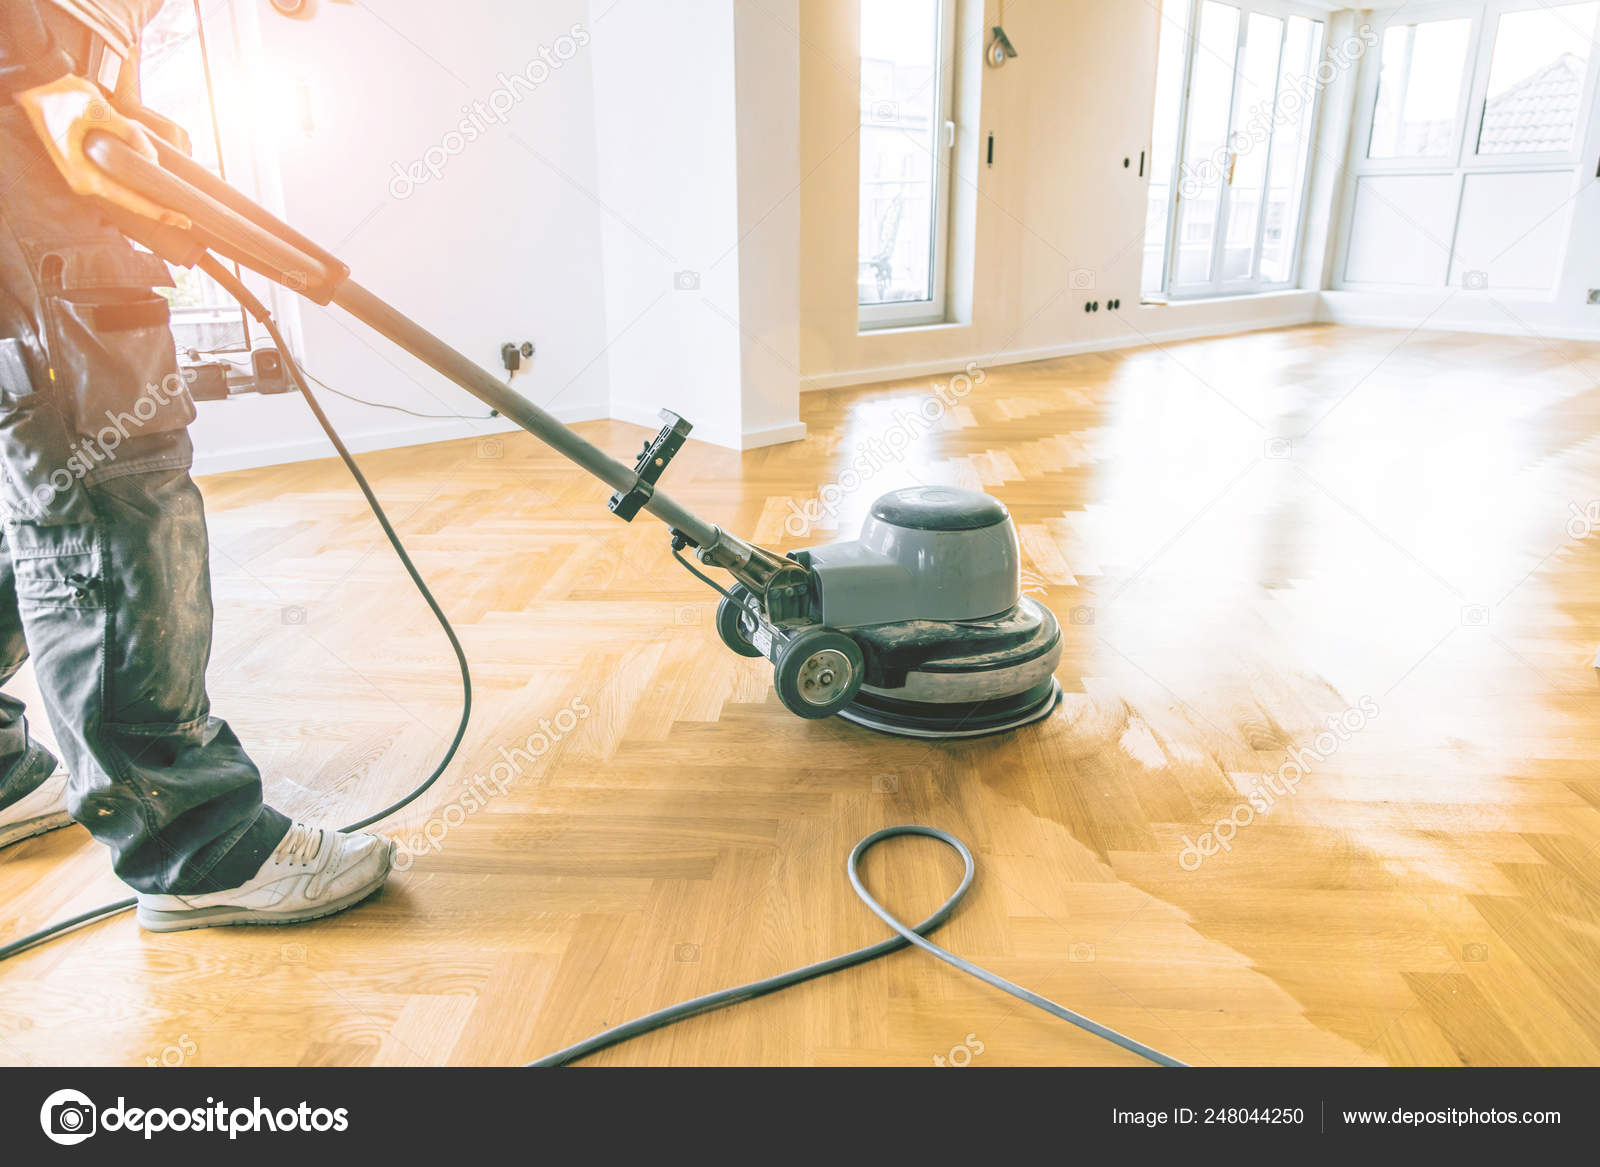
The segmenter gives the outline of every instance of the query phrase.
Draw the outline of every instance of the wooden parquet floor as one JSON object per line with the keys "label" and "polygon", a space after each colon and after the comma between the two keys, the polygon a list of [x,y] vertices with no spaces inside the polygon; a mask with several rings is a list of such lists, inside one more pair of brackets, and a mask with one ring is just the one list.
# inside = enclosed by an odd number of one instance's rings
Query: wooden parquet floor
{"label": "wooden parquet floor", "polygon": [[[1195,1064],[1556,1064],[1600,1062],[1600,537],[1600,345],[1315,326],[995,369],[970,391],[958,381],[936,426],[913,420],[940,378],[806,395],[807,441],[741,455],[691,443],[666,476],[672,492],[713,519],[781,550],[850,535],[874,495],[916,481],[979,486],[1006,501],[1022,530],[1030,589],[1059,615],[1066,637],[1063,707],[1045,724],[1002,738],[933,746],[790,717],[773,697],[768,667],[722,650],[711,624],[714,597],[672,563],[661,525],[607,515],[604,491],[524,435],[385,452],[361,459],[467,644],[477,707],[459,762],[437,791],[392,826],[417,854],[370,905],[312,926],[147,936],[124,916],[0,965],[0,1062],[28,1064],[516,1064],[644,1011],[863,944],[884,934],[846,884],[843,858],[860,835],[891,822],[928,822],[965,838],[981,864],[976,887],[940,942],[1038,991]],[[256,752],[274,803],[301,818],[347,822],[398,795],[431,765],[455,724],[458,679],[444,644],[337,463],[327,460],[207,479],[218,610],[212,700]],[[678,1026],[593,1058],[598,1064],[1131,1064],[1132,1057],[912,952]],[[76,827],[0,852],[0,932],[11,936],[120,893],[103,853]],[[936,844],[903,839],[880,849],[867,866],[884,900],[912,919],[945,896],[958,867]],[[639,428],[598,422],[583,431],[620,455],[637,448]]]}

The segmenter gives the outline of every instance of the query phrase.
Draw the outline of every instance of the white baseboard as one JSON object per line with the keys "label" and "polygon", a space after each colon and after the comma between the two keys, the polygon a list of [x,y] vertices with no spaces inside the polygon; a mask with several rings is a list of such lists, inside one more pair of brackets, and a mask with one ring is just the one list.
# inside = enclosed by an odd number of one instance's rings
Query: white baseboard
{"label": "white baseboard", "polygon": [[[197,476],[333,457],[336,451],[324,437],[263,444],[211,452],[197,447],[192,474]],[[483,436],[517,430],[516,424],[503,418],[479,421],[447,420],[385,430],[341,435],[352,452],[360,453]],[[561,420],[568,423],[605,419],[605,409],[595,406],[577,406],[551,411]]]}
{"label": "white baseboard", "polygon": [[[1293,295],[1294,307],[1270,314],[1231,321],[1157,330],[1146,329],[1120,336],[994,353],[968,354],[964,356],[806,376],[801,378],[800,386],[802,393],[957,372],[974,363],[989,368],[1101,352],[1142,347],[1162,343],[1264,330],[1313,323],[1317,321],[1318,299],[1315,293]],[[1148,311],[1182,313],[1185,304]]]}
{"label": "white baseboard", "polygon": [[746,431],[742,436],[742,450],[748,450],[800,440],[806,436],[807,430],[805,423],[797,422],[756,430]]}
{"label": "white baseboard", "polygon": [[[1353,326],[1409,330],[1420,326],[1427,332],[1463,332],[1585,342],[1600,341],[1600,327],[1579,327],[1563,322],[1549,322],[1536,311],[1527,311],[1525,325],[1497,313],[1493,316],[1473,317],[1430,315],[1438,303],[1423,303],[1402,295],[1395,295],[1393,309],[1376,309],[1372,295],[1346,292],[1323,292],[1318,319],[1322,321]],[[1513,310],[1521,306],[1509,303]]]}

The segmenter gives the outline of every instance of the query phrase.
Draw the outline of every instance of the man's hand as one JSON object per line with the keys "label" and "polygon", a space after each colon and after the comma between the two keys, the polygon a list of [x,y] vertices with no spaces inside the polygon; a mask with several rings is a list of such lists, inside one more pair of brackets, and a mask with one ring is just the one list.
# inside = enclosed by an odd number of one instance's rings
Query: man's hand
{"label": "man's hand", "polygon": [[96,87],[83,78],[68,75],[42,86],[18,92],[14,98],[28,116],[52,160],[74,193],[100,197],[126,210],[183,230],[191,226],[187,216],[161,207],[113,180],[88,157],[83,147],[87,133],[98,130],[109,133],[154,162],[158,155],[145,130],[116,111]]}

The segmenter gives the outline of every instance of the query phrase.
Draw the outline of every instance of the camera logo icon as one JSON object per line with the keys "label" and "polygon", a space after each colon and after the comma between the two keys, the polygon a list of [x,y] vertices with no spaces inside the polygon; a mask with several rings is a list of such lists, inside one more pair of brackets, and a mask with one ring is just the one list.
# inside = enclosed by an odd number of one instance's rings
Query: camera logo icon
{"label": "camera logo icon", "polygon": [[40,1116],[41,1127],[48,1138],[60,1145],[75,1145],[93,1136],[97,1129],[97,1110],[94,1103],[82,1092],[64,1088],[49,1095],[41,1107]]}
{"label": "camera logo icon", "polygon": [[697,291],[701,286],[701,279],[699,271],[689,270],[682,270],[674,273],[673,282],[675,290],[682,292]]}

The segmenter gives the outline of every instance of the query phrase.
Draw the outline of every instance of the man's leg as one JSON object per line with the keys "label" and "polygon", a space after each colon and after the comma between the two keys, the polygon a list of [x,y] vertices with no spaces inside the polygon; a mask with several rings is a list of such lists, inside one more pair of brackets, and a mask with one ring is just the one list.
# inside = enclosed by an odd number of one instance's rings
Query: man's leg
{"label": "man's leg", "polygon": [[[57,761],[47,750],[30,739],[23,702],[0,691],[0,848],[70,824],[72,820],[65,807],[63,781],[55,775]],[[0,537],[0,686],[10,682],[28,656],[16,602],[14,577],[4,542]]]}
{"label": "man's leg", "polygon": [[200,497],[183,464],[189,460],[188,436],[178,431],[130,441],[103,479],[80,484],[95,518],[89,524],[16,525],[9,541],[21,612],[46,708],[72,775],[68,802],[75,817],[112,850],[118,875],[138,891],[188,895],[236,887],[254,876],[289,828],[288,818],[263,805],[260,774],[225,721],[210,717],[204,679],[212,641],[208,549]]}

